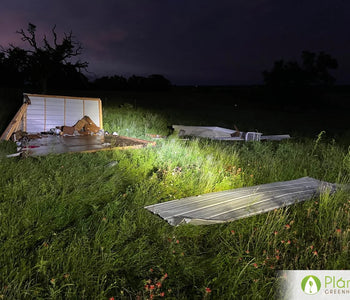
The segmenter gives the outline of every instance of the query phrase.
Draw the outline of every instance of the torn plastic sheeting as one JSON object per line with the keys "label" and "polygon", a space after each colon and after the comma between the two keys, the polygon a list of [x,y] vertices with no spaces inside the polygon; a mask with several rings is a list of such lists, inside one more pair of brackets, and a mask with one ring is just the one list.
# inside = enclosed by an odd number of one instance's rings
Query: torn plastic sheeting
{"label": "torn plastic sheeting", "polygon": [[181,224],[190,223],[196,225],[203,225],[228,222],[263,213],[310,199],[325,191],[334,192],[336,189],[336,185],[308,177],[304,177],[299,179],[288,181],[271,183],[219,192],[210,193],[202,195],[184,198],[161,203],[147,206],[145,208],[155,214],[167,221],[171,225],[176,226]]}

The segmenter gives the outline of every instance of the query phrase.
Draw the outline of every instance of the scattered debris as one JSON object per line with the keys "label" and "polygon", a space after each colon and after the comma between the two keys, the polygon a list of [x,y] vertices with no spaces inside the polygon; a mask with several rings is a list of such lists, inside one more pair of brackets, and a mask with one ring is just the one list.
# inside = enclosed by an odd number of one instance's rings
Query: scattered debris
{"label": "scattered debris", "polygon": [[262,133],[256,132],[246,132],[240,131],[234,124],[235,130],[219,127],[195,126],[173,125],[174,130],[178,132],[178,136],[181,137],[193,136],[197,137],[208,138],[213,140],[232,141],[249,141],[272,140],[280,140],[285,139],[291,137],[288,135],[275,135],[263,136]]}
{"label": "scattered debris", "polygon": [[[115,149],[132,149],[144,147],[148,145],[155,145],[154,142],[120,136],[114,131],[112,136],[104,133],[102,125],[102,104],[100,99],[96,98],[75,97],[29,94],[23,94],[24,103],[2,135],[0,139],[7,140],[11,138],[16,142],[18,154],[9,155],[8,157],[23,155],[29,156],[34,155],[45,155],[51,153],[82,152],[90,152]],[[45,137],[45,142],[40,140]]]}
{"label": "scattered debris", "polygon": [[87,134],[95,133],[95,134],[99,132],[100,128],[93,122],[89,116],[85,116],[80,120],[73,126],[75,130],[79,132],[80,133],[89,133]]}
{"label": "scattered debris", "polygon": [[118,161],[112,161],[105,166],[108,168],[110,168],[116,166],[118,163]]}
{"label": "scattered debris", "polygon": [[263,213],[299,202],[308,200],[324,192],[333,192],[340,186],[308,177],[304,177],[295,180],[266,184],[212,193],[180,199],[147,206],[145,208],[153,213],[158,215],[165,220],[171,225],[176,226],[181,224],[190,223],[196,225],[202,225],[229,222],[254,215]]}
{"label": "scattered debris", "polygon": [[80,135],[74,136],[46,135],[44,142],[39,139],[33,140],[29,140],[25,145],[23,144],[18,151],[26,156],[38,156],[50,154],[55,154],[77,152],[92,152],[108,150],[122,150],[142,148],[148,146],[154,146],[156,142],[154,142],[121,136],[114,136],[110,135],[106,136],[96,135]]}
{"label": "scattered debris", "polygon": [[268,135],[264,136],[266,135],[261,136],[261,140],[268,140],[279,141],[285,139],[289,139],[292,137],[288,134],[284,134],[286,135]]}
{"label": "scattered debris", "polygon": [[63,125],[62,130],[63,135],[74,135],[75,129],[74,127],[68,126],[64,126]]}
{"label": "scattered debris", "polygon": [[17,152],[17,153],[6,155],[7,158],[16,157],[21,156],[22,153],[21,152]]}
{"label": "scattered debris", "polygon": [[158,134],[146,134],[146,136],[148,136],[154,139],[165,139],[166,137],[167,136],[163,136]]}
{"label": "scattered debris", "polygon": [[26,131],[24,122],[25,123],[27,108],[31,103],[31,101],[28,96],[24,93],[24,102],[3,133],[0,138],[0,140],[9,140],[13,134],[13,133],[21,130]]}

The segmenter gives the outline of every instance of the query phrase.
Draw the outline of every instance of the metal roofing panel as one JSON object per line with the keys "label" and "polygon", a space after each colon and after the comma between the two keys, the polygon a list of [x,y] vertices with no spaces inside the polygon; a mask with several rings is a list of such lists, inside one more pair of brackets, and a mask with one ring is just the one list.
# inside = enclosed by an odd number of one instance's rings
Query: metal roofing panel
{"label": "metal roofing panel", "polygon": [[306,200],[318,195],[327,189],[334,191],[337,185],[307,177],[294,180],[267,184],[255,186],[205,194],[161,203],[144,207],[153,213],[158,215],[167,221],[170,225],[178,225],[183,223],[204,224],[211,224],[232,221],[249,216],[262,213]]}

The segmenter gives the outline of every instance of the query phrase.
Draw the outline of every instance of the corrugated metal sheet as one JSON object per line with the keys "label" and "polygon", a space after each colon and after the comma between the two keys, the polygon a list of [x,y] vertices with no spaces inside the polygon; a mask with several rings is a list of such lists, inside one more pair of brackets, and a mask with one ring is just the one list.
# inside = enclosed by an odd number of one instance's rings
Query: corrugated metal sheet
{"label": "corrugated metal sheet", "polygon": [[251,187],[241,188],[225,191],[212,193],[180,199],[147,206],[145,208],[164,219],[170,224],[175,226],[186,223],[191,223],[197,225],[211,224],[227,222],[254,215],[263,213],[274,209],[279,208],[310,199],[315,196],[328,189],[332,192],[336,189],[336,185],[326,182],[321,181],[308,177],[305,177],[295,180],[265,184]]}

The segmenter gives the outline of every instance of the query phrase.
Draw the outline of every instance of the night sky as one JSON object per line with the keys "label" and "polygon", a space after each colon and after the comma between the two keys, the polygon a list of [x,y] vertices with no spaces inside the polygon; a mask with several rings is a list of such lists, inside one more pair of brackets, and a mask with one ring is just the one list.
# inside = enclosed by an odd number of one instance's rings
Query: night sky
{"label": "night sky", "polygon": [[338,60],[339,68],[333,74],[336,78],[338,84],[350,84],[350,1],[346,0],[210,0],[101,0],[97,1],[81,0],[2,0],[0,11],[0,45],[7,47],[9,43],[21,45],[20,36],[14,32],[22,28],[26,29],[29,21],[37,26],[38,37],[46,33],[49,37],[51,28],[56,24],[56,31],[60,34],[71,31],[84,47],[82,58],[89,62],[90,76],[117,75],[128,77],[134,74],[144,76],[152,74],[161,74],[170,79],[173,84],[214,85],[225,85],[256,84],[262,83],[262,71],[271,68],[276,59],[298,60],[303,50],[316,52],[325,51]]}

